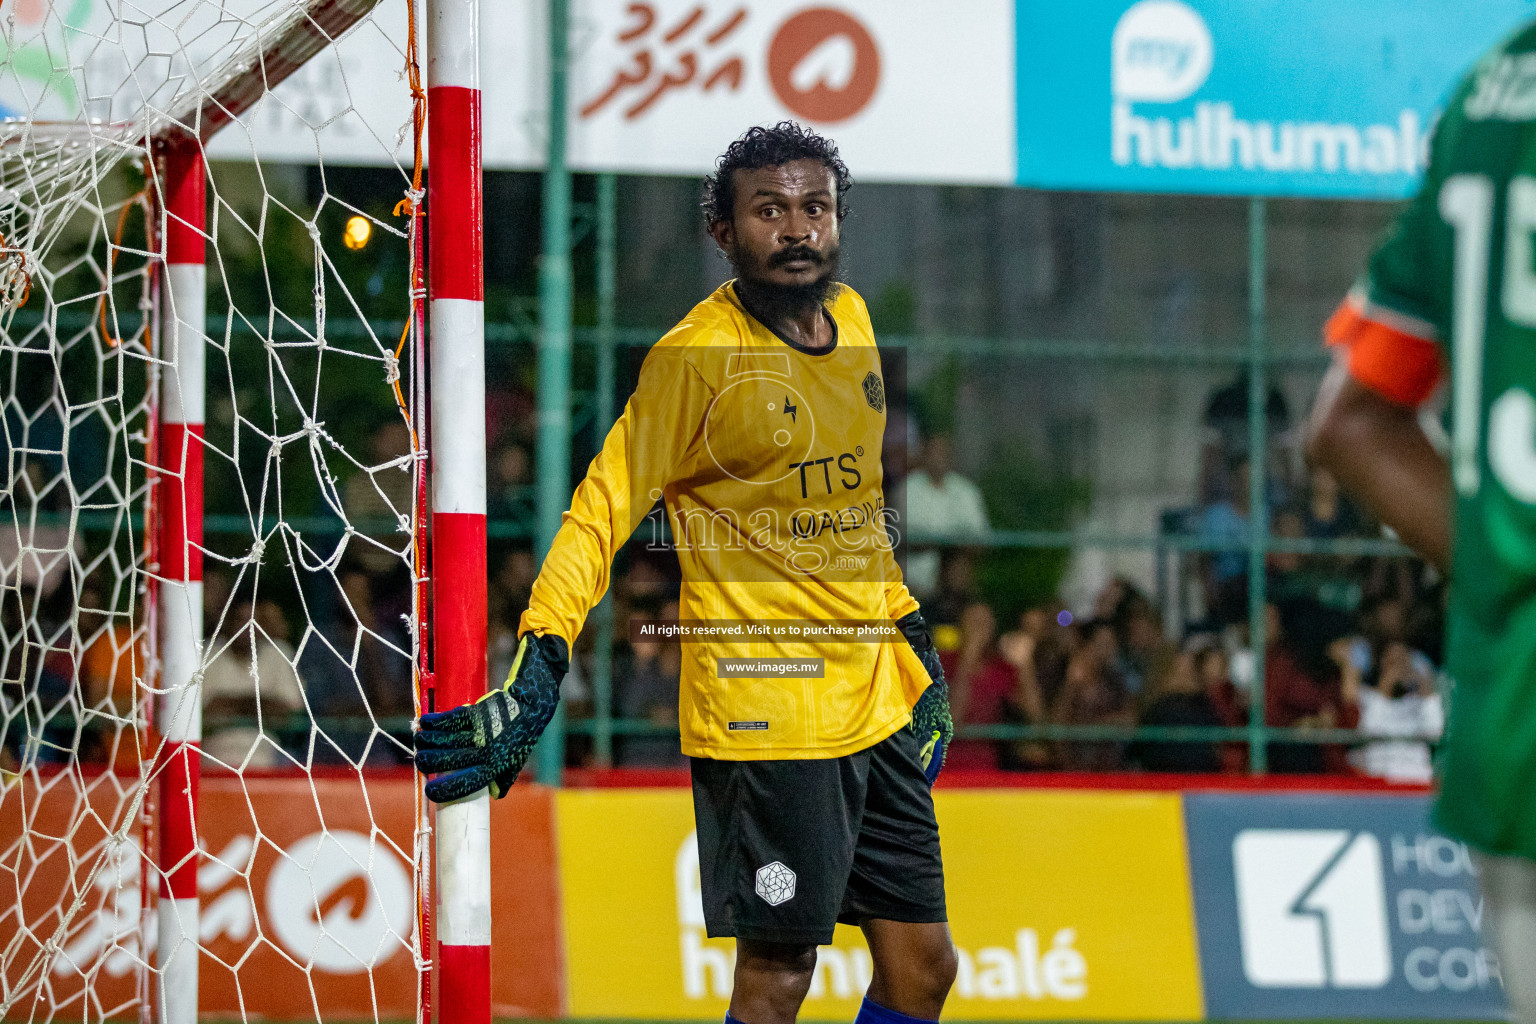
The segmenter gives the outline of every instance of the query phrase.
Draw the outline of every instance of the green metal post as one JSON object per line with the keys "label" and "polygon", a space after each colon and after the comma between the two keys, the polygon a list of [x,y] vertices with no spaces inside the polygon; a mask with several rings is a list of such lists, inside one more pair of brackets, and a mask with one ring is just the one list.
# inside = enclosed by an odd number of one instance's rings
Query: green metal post
{"label": "green metal post", "polygon": [[1269,531],[1267,480],[1267,399],[1268,391],[1265,329],[1267,253],[1265,198],[1256,196],[1249,201],[1249,355],[1248,364],[1249,498],[1249,603],[1250,649],[1253,661],[1249,728],[1250,772],[1257,775],[1267,771],[1265,687],[1267,642],[1265,616],[1267,602],[1265,573],[1267,539]]}
{"label": "green metal post", "polygon": [[[572,338],[572,278],[570,252],[572,206],[570,174],[566,162],[569,0],[549,0],[548,147],[542,194],[542,254],[539,277],[539,304],[535,556],[541,563],[552,544],[571,493],[569,477]],[[565,742],[563,711],[558,710],[537,750],[538,779],[548,785],[559,785],[563,766]]]}
{"label": "green metal post", "polygon": [[[596,179],[596,276],[597,316],[594,426],[598,437],[604,437],[614,418],[615,360],[615,305],[617,262],[616,213],[616,175],[602,172]],[[614,634],[613,596],[610,588],[592,614],[596,634],[593,664],[594,716],[594,752],[599,766],[611,766],[613,730],[612,658]]]}

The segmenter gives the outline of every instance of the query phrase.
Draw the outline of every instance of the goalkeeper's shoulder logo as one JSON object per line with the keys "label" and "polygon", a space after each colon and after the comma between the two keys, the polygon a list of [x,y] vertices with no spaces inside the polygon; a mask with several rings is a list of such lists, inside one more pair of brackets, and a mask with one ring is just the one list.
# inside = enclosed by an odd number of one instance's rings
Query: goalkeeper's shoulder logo
{"label": "goalkeeper's shoulder logo", "polygon": [[871,369],[862,380],[862,387],[865,398],[869,406],[877,412],[883,412],[885,407],[885,396],[882,378]]}
{"label": "goalkeeper's shoulder logo", "polygon": [[756,873],[755,890],[758,895],[772,906],[777,906],[793,898],[795,894],[797,877],[795,872],[780,862],[774,861],[759,868]]}

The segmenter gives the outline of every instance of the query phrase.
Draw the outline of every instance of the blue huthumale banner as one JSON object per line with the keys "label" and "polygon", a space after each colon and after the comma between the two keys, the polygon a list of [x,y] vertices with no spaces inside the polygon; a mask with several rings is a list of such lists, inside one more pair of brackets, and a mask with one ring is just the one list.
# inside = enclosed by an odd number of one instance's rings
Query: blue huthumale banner
{"label": "blue huthumale banner", "polygon": [[1297,1018],[1502,1019],[1506,1013],[1498,961],[1482,936],[1483,903],[1477,888],[1474,861],[1466,846],[1435,832],[1429,823],[1429,797],[1405,795],[1192,793],[1185,795],[1184,804],[1207,1019]]}
{"label": "blue huthumale banner", "polygon": [[1083,0],[1073,3],[1019,0],[1016,17],[1018,183],[1035,188],[1369,198],[1398,198],[1411,194],[1422,170],[1432,123],[1455,84],[1481,54],[1536,13],[1532,0],[1196,0]]}

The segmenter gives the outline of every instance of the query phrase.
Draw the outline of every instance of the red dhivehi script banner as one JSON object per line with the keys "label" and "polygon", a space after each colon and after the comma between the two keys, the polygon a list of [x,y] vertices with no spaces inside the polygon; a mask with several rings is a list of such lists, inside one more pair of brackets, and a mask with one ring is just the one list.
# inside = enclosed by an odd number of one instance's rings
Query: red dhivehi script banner
{"label": "red dhivehi script banner", "polygon": [[[416,972],[410,947],[415,918],[410,863],[413,779],[409,774],[237,777],[207,768],[200,795],[200,1014],[232,1018],[313,1019],[318,1009],[323,1020],[410,1018],[415,1016]],[[61,773],[11,784],[0,798],[0,949],[6,950],[6,989],[17,982],[41,944],[55,937],[60,921],[79,893],[85,897],[64,935],[42,991],[54,1004],[80,1007],[89,975],[90,1002],[108,1012],[135,999],[136,960],[155,948],[155,936],[140,944],[141,874],[144,864],[136,845],[123,844],[91,881],[86,878],[111,828],[123,819],[133,778]],[[492,806],[491,825],[497,872],[492,905],[498,968],[491,977],[494,1015],[554,1017],[561,1013],[560,941],[550,791],[521,786]],[[29,1019],[33,1004],[24,1001],[11,1009],[16,1019]]]}
{"label": "red dhivehi script banner", "polygon": [[[1011,185],[1016,181],[1015,0],[966,0],[963,18],[931,0],[572,0],[569,160],[573,170],[703,175],[727,145],[749,127],[792,118],[834,138],[857,180],[918,181]],[[381,163],[385,154],[363,125],[407,123],[411,111],[397,84],[406,7],[397,4],[375,12],[378,30],[344,35],[325,58],[300,68],[244,118],[242,130],[219,133],[209,146],[210,156],[249,160],[253,149],[263,160],[313,163],[317,153],[326,161]],[[534,168],[544,163],[547,107],[547,4],[486,2],[480,9],[480,78],[485,113],[483,151],[487,168]],[[0,102],[21,104],[15,86],[0,81]],[[105,13],[87,17],[81,31],[104,31]],[[235,10],[251,9],[257,0],[232,0]],[[333,120],[334,128],[317,134],[310,126]],[[200,41],[192,40],[187,51],[196,60]]]}

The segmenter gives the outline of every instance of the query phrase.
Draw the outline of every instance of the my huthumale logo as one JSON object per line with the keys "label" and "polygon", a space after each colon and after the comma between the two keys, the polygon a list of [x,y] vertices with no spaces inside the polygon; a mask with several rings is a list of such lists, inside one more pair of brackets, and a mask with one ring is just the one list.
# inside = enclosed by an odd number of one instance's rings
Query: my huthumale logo
{"label": "my huthumale logo", "polygon": [[1111,158],[1115,165],[1222,171],[1234,170],[1292,173],[1419,174],[1427,160],[1428,138],[1417,110],[1401,109],[1395,124],[1330,122],[1275,121],[1240,118],[1232,102],[1217,99],[1197,101],[1184,116],[1158,116],[1137,110],[1137,105],[1185,102],[1203,87],[1214,67],[1216,46],[1208,25],[1194,8],[1180,0],[1140,0],[1123,13],[1112,34]]}

